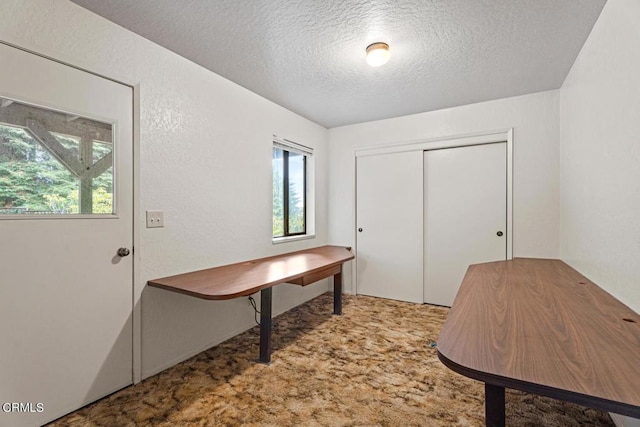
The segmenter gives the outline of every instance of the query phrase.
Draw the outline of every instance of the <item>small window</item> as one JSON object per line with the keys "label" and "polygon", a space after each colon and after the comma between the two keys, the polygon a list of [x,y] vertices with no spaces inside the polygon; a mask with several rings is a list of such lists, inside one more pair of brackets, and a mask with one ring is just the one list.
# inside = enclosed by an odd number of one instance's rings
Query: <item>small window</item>
{"label": "small window", "polygon": [[309,159],[312,152],[310,148],[298,145],[285,140],[275,140],[273,148],[272,158],[273,172],[273,238],[279,238],[304,235],[308,234],[308,184],[307,180]]}
{"label": "small window", "polygon": [[113,148],[112,125],[76,115],[43,108],[5,98],[0,98],[0,218],[12,215],[29,216],[87,214],[111,215],[115,213],[113,183]]}

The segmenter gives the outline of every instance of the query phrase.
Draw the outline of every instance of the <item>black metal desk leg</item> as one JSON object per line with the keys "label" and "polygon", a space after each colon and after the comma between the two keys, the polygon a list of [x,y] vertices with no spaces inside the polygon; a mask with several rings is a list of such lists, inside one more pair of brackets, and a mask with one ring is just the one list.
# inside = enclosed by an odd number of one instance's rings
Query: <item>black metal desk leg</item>
{"label": "black metal desk leg", "polygon": [[338,315],[342,315],[342,289],[343,285],[342,272],[342,264],[340,267],[340,272],[334,275],[333,281],[334,285],[334,309],[333,314]]}
{"label": "black metal desk leg", "polygon": [[486,383],[485,384],[485,407],[486,427],[505,427],[505,388]]}
{"label": "black metal desk leg", "polygon": [[272,288],[266,288],[261,290],[261,301],[260,324],[260,349],[259,362],[267,364],[270,363],[271,349],[272,318]]}

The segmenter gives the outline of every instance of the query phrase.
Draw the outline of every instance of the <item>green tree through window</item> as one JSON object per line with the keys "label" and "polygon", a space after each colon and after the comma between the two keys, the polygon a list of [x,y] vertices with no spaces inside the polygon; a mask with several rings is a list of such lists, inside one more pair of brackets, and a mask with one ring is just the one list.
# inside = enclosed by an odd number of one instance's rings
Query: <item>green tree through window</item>
{"label": "green tree through window", "polygon": [[[106,133],[111,139],[109,125],[78,117],[70,118],[65,114],[11,101],[0,107],[0,214],[76,214],[80,213],[113,214],[113,191],[112,142],[91,139],[92,134]],[[82,212],[80,191],[84,179],[86,189],[85,204],[90,207]],[[78,136],[70,135],[66,132],[73,132],[88,139],[83,140]],[[51,128],[65,129],[64,133],[54,132]],[[57,157],[52,153],[57,150]],[[86,160],[81,159],[85,153]],[[37,121],[35,125],[28,124]]]}
{"label": "green tree through window", "polygon": [[306,155],[274,146],[272,159],[273,167],[273,237],[282,237],[306,234]]}

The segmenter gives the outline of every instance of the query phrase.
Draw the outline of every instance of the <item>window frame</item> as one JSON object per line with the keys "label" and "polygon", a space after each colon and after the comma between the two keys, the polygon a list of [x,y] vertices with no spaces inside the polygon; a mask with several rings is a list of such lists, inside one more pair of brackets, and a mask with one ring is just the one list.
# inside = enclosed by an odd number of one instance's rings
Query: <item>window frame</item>
{"label": "window frame", "polygon": [[289,237],[302,235],[306,235],[306,216],[307,206],[306,202],[307,184],[306,168],[307,162],[307,155],[302,154],[303,170],[303,192],[302,196],[303,206],[302,213],[303,223],[302,232],[290,232],[290,213],[291,209],[290,202],[290,189],[291,183],[289,174],[290,164],[289,159],[291,151],[285,149],[277,148],[282,150],[283,160],[283,186],[282,190],[283,198],[283,236],[273,236],[274,238],[281,237]]}
{"label": "window frame", "polygon": [[[272,244],[305,239],[315,238],[314,229],[314,167],[314,162],[313,149],[309,147],[284,139],[274,135],[272,149],[272,161],[273,163],[275,149],[281,150],[282,154],[282,183],[283,213],[283,234],[279,236],[274,236],[272,231]],[[303,231],[299,232],[289,232],[289,216],[290,212],[289,199],[289,157],[290,153],[298,154],[303,156],[303,191],[301,196],[303,201]],[[272,204],[272,229],[273,227],[273,212],[276,206]],[[272,183],[272,195],[275,188]],[[274,168],[272,174],[276,172]]]}

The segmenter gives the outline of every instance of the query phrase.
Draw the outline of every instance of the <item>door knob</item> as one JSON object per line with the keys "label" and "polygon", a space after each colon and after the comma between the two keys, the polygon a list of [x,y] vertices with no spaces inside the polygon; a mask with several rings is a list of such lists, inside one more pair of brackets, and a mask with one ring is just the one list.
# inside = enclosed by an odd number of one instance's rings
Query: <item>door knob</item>
{"label": "door knob", "polygon": [[125,257],[129,255],[130,254],[130,250],[127,248],[122,247],[118,249],[117,254],[117,255],[121,257]]}
{"label": "door knob", "polygon": [[362,232],[364,230],[362,228],[358,228],[358,232]]}
{"label": "door knob", "polygon": [[499,237],[503,236],[503,232],[502,231],[498,231],[497,234],[498,238]]}

